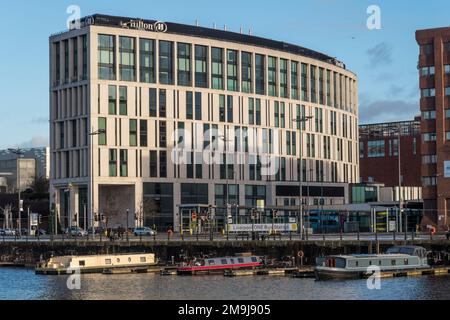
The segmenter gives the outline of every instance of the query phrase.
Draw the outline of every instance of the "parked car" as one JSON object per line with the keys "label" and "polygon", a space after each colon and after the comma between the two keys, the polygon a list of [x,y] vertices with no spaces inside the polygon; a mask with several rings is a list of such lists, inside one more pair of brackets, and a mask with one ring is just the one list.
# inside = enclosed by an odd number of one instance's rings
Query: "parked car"
{"label": "parked car", "polygon": [[7,228],[5,229],[0,229],[0,236],[14,236],[16,235],[16,231],[12,229]]}
{"label": "parked car", "polygon": [[43,229],[39,229],[39,231],[38,229],[39,235],[46,235],[47,233],[47,231]]}
{"label": "parked car", "polygon": [[71,236],[76,236],[81,237],[89,235],[87,234],[89,233],[85,230],[79,227],[73,227],[75,226],[68,228],[65,230],[65,234],[67,234]]}
{"label": "parked car", "polygon": [[[98,228],[94,228],[94,234],[96,234],[97,235],[102,233],[103,235],[105,231],[105,229],[103,228],[96,227]],[[92,227],[89,227],[87,231],[89,235],[92,235]]]}
{"label": "parked car", "polygon": [[137,236],[152,236],[156,235],[156,231],[155,231],[148,227],[139,227],[134,229],[134,235]]}

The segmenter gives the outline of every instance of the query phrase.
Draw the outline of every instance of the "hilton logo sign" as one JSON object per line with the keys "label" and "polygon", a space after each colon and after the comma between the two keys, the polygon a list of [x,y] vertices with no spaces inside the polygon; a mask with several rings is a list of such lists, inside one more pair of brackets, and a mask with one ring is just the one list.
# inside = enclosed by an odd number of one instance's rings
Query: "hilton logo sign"
{"label": "hilton logo sign", "polygon": [[122,28],[133,29],[143,30],[157,32],[165,33],[167,31],[167,27],[166,23],[157,21],[158,22],[152,23],[147,23],[142,20],[131,20],[127,22],[120,22],[120,25]]}

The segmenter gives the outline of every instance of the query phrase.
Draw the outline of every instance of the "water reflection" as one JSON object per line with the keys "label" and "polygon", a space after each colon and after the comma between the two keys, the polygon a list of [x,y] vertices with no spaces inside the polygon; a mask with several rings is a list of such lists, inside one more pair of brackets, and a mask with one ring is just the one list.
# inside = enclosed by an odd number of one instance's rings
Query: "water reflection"
{"label": "water reflection", "polygon": [[29,299],[74,300],[84,299],[95,300],[111,299],[116,300],[141,299],[156,300],[211,299],[240,300],[244,299],[257,300],[266,300],[343,299],[347,300],[364,299],[381,299],[385,300],[398,299],[402,300],[425,299],[450,299],[450,276],[382,279],[381,290],[368,290],[365,281],[336,281],[318,282],[313,279],[294,279],[286,277],[240,277],[228,278],[221,276],[205,276],[189,277],[163,276],[151,274],[115,275],[104,275],[100,274],[82,275],[81,282],[81,290],[68,290],[66,284],[67,276],[49,276],[35,275],[32,270],[16,269],[0,269],[0,299]]}

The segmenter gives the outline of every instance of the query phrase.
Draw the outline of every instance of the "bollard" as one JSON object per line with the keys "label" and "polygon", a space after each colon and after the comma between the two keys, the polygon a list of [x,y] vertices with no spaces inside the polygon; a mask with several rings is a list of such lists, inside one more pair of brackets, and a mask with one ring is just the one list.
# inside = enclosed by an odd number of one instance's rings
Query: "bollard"
{"label": "bollard", "polygon": [[340,241],[344,240],[343,239],[343,236],[342,229],[340,229]]}

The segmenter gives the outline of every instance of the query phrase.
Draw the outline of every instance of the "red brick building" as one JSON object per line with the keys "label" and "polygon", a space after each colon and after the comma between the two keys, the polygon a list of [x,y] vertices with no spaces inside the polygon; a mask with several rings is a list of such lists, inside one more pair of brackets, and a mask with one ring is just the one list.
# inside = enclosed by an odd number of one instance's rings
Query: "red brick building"
{"label": "red brick building", "polygon": [[387,187],[396,187],[399,185],[398,147],[398,129],[400,129],[400,156],[401,166],[402,186],[414,187],[418,187],[422,185],[420,171],[421,166],[420,133],[420,119],[419,117],[412,121],[360,125],[359,130],[360,142],[360,170],[361,182],[370,182],[383,183]]}
{"label": "red brick building", "polygon": [[450,198],[450,27],[422,30],[416,31],[416,39],[420,49],[418,66],[419,70],[421,97],[420,102],[420,108],[422,112],[422,120],[421,124],[423,164],[421,169],[423,184],[424,209],[426,213],[434,223],[438,225],[440,230],[448,228],[449,222]]}

